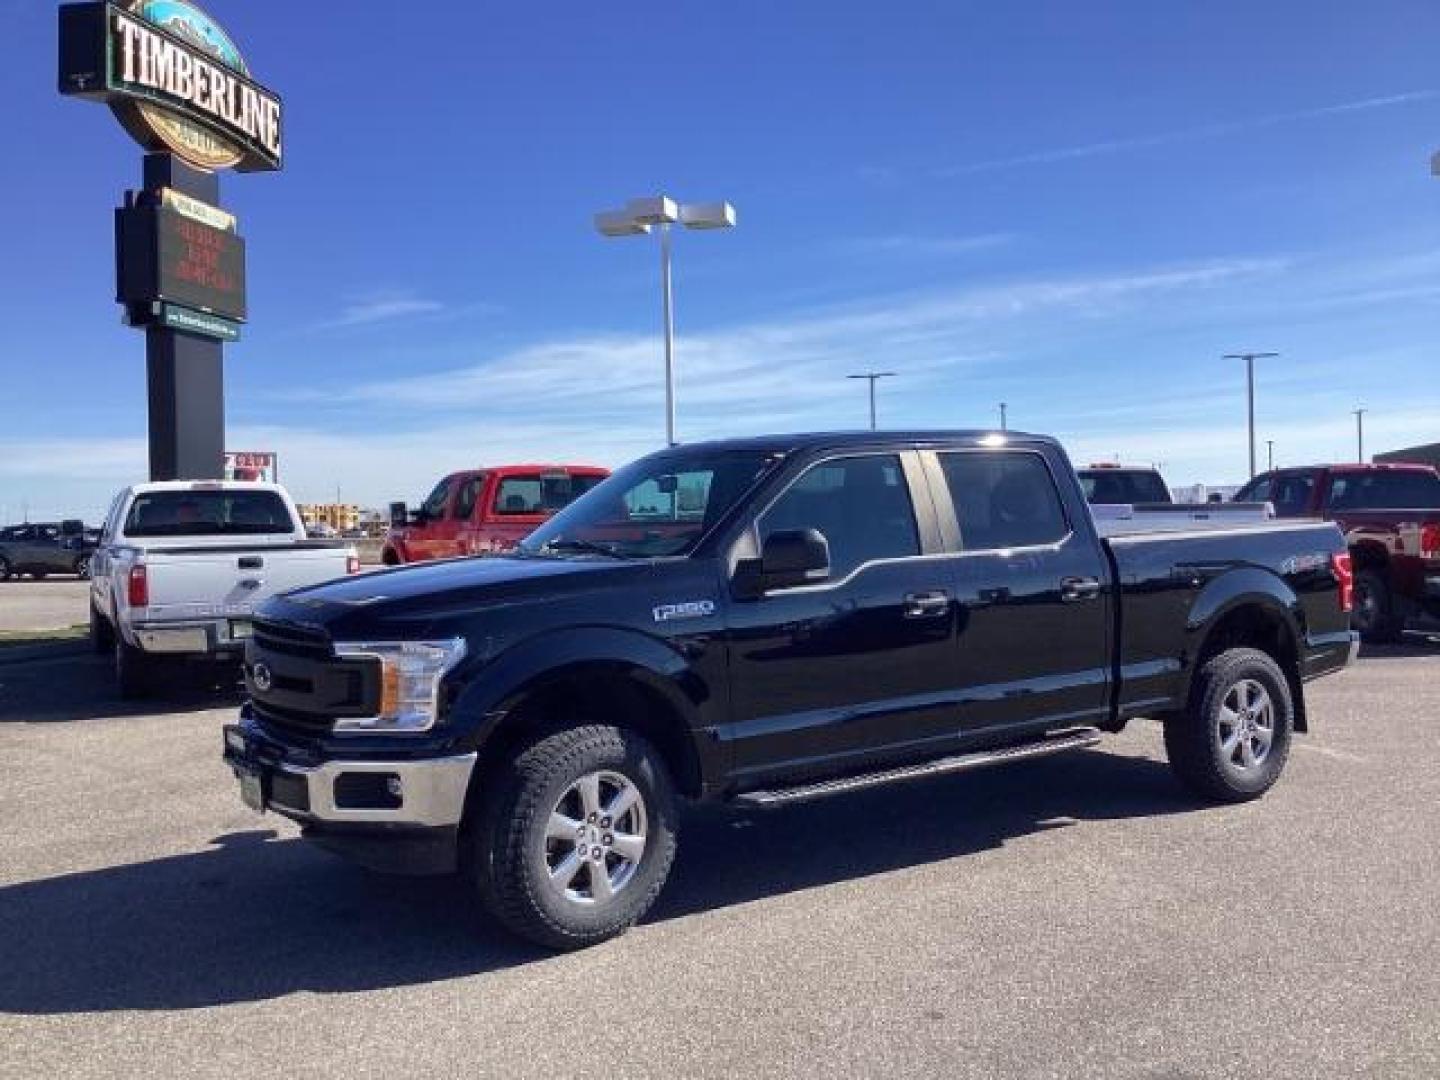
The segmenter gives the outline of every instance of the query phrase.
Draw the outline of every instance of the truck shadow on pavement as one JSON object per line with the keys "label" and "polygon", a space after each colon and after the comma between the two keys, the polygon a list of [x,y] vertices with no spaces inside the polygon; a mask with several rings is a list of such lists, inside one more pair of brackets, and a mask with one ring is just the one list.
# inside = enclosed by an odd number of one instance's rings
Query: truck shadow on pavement
{"label": "truck shadow on pavement", "polygon": [[0,664],[0,723],[65,723],[238,707],[241,699],[237,672],[217,665],[178,665],[155,695],[142,700],[125,701],[120,697],[109,658],[86,653]]}
{"label": "truck shadow on pavement", "polygon": [[[567,962],[511,938],[479,916],[459,880],[389,878],[362,871],[295,840],[278,840],[270,829],[220,836],[209,851],[0,887],[0,934],[8,957],[0,968],[0,1013],[45,1014],[194,1008],[275,998],[296,992],[350,992],[423,984],[534,963]],[[655,925],[704,911],[1002,848],[1011,839],[1080,823],[1191,812],[1201,807],[1180,790],[1163,763],[1143,758],[1082,752],[966,776],[935,779],[749,816],[718,807],[688,812],[672,881],[647,922]],[[643,933],[607,948],[645,948]]]}

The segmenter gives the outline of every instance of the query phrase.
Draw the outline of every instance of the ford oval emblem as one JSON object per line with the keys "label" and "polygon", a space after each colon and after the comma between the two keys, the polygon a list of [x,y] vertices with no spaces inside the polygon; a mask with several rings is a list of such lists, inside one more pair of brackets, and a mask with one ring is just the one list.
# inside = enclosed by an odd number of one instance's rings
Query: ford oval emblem
{"label": "ford oval emblem", "polygon": [[266,663],[260,662],[252,666],[251,673],[251,678],[255,689],[260,692],[267,692],[273,687],[273,674]]}

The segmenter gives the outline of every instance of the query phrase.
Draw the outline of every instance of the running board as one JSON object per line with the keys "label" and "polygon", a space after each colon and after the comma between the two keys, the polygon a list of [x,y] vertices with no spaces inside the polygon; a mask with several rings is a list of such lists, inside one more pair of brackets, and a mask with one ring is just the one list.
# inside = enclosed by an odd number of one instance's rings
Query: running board
{"label": "running board", "polygon": [[947,757],[909,766],[900,767],[838,779],[821,781],[783,789],[745,792],[732,800],[732,805],[752,809],[764,809],[810,801],[832,795],[848,793],[905,781],[953,774],[991,765],[1032,759],[1093,746],[1103,739],[1102,731],[1092,727],[1080,727],[1059,732],[1035,741]]}

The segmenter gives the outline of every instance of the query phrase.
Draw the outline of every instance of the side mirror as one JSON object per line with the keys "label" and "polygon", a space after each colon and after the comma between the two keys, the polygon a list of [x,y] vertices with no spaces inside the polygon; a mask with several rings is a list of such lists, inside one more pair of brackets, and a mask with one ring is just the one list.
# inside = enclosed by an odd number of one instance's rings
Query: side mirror
{"label": "side mirror", "polygon": [[823,580],[830,575],[830,553],[827,539],[818,529],[808,528],[776,531],[767,536],[763,546],[760,563],[761,586],[765,589],[777,589],[790,588]]}

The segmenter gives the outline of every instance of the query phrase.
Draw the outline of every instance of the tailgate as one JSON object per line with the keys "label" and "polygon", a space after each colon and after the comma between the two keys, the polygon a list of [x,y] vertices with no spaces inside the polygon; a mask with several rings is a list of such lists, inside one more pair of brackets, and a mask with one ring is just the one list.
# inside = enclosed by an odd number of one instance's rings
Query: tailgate
{"label": "tailgate", "polygon": [[308,546],[230,547],[214,550],[196,549],[148,552],[143,560],[147,568],[150,601],[146,614],[147,619],[172,620],[248,615],[260,601],[273,595],[346,575],[348,550],[342,546]]}

